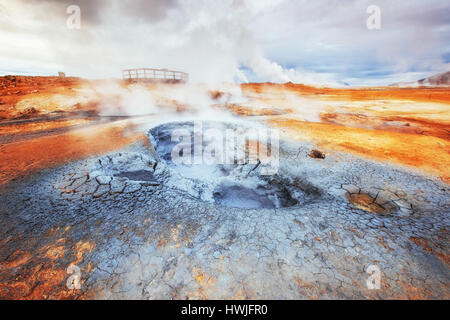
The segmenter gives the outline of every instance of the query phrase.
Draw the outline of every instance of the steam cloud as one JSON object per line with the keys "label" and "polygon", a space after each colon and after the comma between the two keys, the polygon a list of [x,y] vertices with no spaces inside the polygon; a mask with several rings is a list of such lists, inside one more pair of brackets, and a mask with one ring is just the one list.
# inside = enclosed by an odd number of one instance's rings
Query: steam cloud
{"label": "steam cloud", "polygon": [[[70,74],[92,78],[119,77],[121,69],[142,66],[178,69],[191,73],[191,81],[208,83],[258,81],[287,82],[336,85],[345,81],[355,83],[362,78],[378,79],[373,70],[389,81],[406,81],[448,69],[449,65],[445,58],[449,53],[450,31],[448,19],[450,9],[446,0],[376,1],[382,11],[382,30],[369,32],[365,26],[367,17],[366,8],[374,1],[364,0],[337,1],[241,0],[204,1],[172,0],[122,0],[118,1],[98,0],[20,0],[12,1],[0,0],[0,54],[2,58],[0,69],[13,68],[27,70],[63,70]],[[80,31],[66,28],[66,7],[73,4],[81,6],[82,23]]]}

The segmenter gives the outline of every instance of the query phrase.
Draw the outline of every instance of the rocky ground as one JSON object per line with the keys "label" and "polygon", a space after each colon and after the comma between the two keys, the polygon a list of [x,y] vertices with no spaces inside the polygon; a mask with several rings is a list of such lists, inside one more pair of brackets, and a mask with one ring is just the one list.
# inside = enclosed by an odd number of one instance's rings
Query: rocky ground
{"label": "rocky ground", "polygon": [[[97,83],[76,79],[3,77],[0,82],[0,239],[0,299],[223,299],[228,298],[241,299],[449,299],[449,259],[450,161],[448,127],[449,90],[444,88],[408,89],[329,89],[290,84],[243,84],[237,100],[235,91],[174,87],[137,89],[121,85],[106,89]],[[244,126],[280,129],[281,134],[279,170],[269,177],[262,174],[263,165],[251,163],[227,166],[175,166],[167,153],[173,146],[165,142],[170,130],[204,117],[211,127],[220,128],[222,121],[231,121],[235,132]],[[156,105],[139,116],[125,112],[137,94]],[[377,272],[381,275],[379,288],[372,289]]]}
{"label": "rocky ground", "polygon": [[[139,143],[102,157],[94,157],[42,172],[5,186],[0,196],[1,223],[0,278],[2,298],[58,298],[215,299],[233,298],[256,299],[306,299],[411,298],[436,299],[449,297],[448,238],[450,204],[448,186],[438,179],[342,153],[327,154],[325,159],[310,157],[312,145],[290,141],[282,141],[279,173],[273,178],[307,193],[315,193],[307,201],[286,207],[270,208],[232,208],[188,193],[182,185],[194,179],[184,177],[179,186],[165,183],[166,175],[174,174],[163,159],[158,159],[151,145]],[[369,266],[377,266],[381,272],[381,288],[372,290],[367,287]],[[76,265],[79,269],[80,289],[68,289],[66,282],[70,277],[69,265]]]}

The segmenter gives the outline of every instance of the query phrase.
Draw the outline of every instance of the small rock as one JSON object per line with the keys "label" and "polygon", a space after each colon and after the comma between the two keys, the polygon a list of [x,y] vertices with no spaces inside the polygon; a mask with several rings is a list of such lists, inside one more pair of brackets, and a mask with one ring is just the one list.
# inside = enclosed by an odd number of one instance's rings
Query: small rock
{"label": "small rock", "polygon": [[314,149],[312,150],[311,151],[309,155],[311,158],[320,159],[325,159],[325,154],[322,152],[318,150]]}

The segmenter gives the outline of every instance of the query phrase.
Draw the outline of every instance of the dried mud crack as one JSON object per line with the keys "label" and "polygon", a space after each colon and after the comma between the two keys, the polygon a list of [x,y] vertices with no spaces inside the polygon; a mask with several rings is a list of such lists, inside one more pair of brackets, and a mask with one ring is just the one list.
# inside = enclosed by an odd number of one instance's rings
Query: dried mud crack
{"label": "dried mud crack", "polygon": [[[260,174],[264,166],[245,162],[212,166],[174,165],[168,155],[173,146],[170,133],[181,126],[189,132],[192,122],[159,124],[148,132],[149,143],[136,143],[117,152],[74,162],[21,179],[2,187],[0,195],[0,298],[191,299],[234,299],[387,298],[415,298],[432,299],[449,297],[448,240],[450,204],[448,186],[441,181],[406,170],[339,152],[329,153],[320,161],[308,155],[315,145],[281,140],[279,169],[275,175],[267,176]],[[370,275],[366,272],[370,265],[377,265],[382,273],[380,290],[368,290],[366,283]],[[81,289],[69,289],[66,284],[70,264],[80,267]],[[234,129],[233,124],[209,123],[215,127],[222,125]]]}

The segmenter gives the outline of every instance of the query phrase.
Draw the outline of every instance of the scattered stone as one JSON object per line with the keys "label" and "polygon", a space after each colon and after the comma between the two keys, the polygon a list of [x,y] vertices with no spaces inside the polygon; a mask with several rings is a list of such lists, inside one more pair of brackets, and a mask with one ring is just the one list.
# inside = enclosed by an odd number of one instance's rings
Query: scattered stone
{"label": "scattered stone", "polygon": [[320,159],[325,159],[325,154],[322,152],[316,149],[315,149],[311,150],[311,151],[309,155],[311,158]]}
{"label": "scattered stone", "polygon": [[26,116],[37,114],[39,112],[36,108],[32,107],[28,107],[30,108],[26,108],[23,112],[22,110],[21,115]]}

